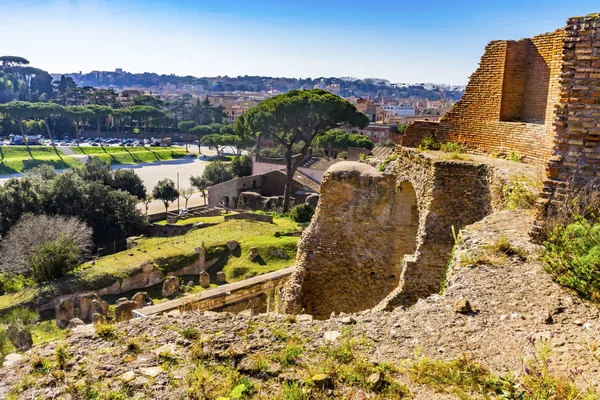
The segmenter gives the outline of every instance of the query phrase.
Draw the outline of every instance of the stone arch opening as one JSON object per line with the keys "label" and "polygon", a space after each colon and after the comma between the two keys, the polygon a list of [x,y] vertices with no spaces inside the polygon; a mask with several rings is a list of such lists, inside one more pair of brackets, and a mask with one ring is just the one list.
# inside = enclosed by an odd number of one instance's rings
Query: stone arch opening
{"label": "stone arch opening", "polygon": [[405,256],[414,254],[417,249],[417,240],[419,229],[419,214],[417,194],[411,182],[407,181],[402,181],[397,185],[392,206],[390,209],[388,236],[389,246],[389,271],[387,271],[386,278],[387,283],[384,296],[378,300],[382,300],[385,296],[398,287],[402,273],[403,264]]}

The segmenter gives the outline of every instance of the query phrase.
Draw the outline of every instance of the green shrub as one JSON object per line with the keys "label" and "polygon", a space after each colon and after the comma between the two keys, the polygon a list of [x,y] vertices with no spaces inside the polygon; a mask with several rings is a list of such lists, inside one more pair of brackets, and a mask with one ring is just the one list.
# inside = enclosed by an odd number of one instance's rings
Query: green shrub
{"label": "green shrub", "polygon": [[502,188],[506,208],[510,210],[527,208],[531,208],[535,203],[538,197],[538,193],[540,184],[529,179],[522,175],[513,177],[511,181]]}
{"label": "green shrub", "polygon": [[117,333],[116,328],[115,326],[111,324],[106,323],[104,324],[98,324],[95,326],[96,334],[100,337],[106,340],[110,340],[111,341],[116,339]]}
{"label": "green shrub", "polygon": [[596,301],[600,301],[600,221],[588,221],[580,216],[577,221],[566,226],[557,225],[544,243],[544,252],[543,256],[547,270],[554,275],[556,281],[560,284],[575,290],[582,297]]}
{"label": "green shrub", "polygon": [[58,239],[36,246],[29,257],[29,263],[32,269],[33,275],[37,282],[42,282],[51,281],[63,276],[77,267],[81,256],[81,250],[74,241],[65,235],[61,235]]}
{"label": "green shrub", "polygon": [[8,293],[13,293],[17,292],[25,287],[31,286],[35,284],[35,282],[32,278],[28,278],[20,274],[12,275],[0,273],[0,295]]}
{"label": "green shrub", "polygon": [[68,348],[66,344],[60,343],[55,349],[54,353],[56,360],[57,365],[60,369],[64,369],[65,368],[67,363],[72,357],[71,353],[68,350]]}
{"label": "green shrub", "polygon": [[440,150],[441,146],[441,144],[431,135],[426,135],[422,138],[421,142],[418,147],[419,150]]}
{"label": "green shrub", "polygon": [[18,307],[13,309],[0,319],[0,322],[7,325],[11,325],[29,327],[37,323],[39,319],[39,314],[35,311],[25,307]]}
{"label": "green shrub", "polygon": [[347,151],[342,151],[337,154],[337,159],[344,159],[344,160],[348,158],[348,154]]}
{"label": "green shrub", "polygon": [[306,204],[301,204],[292,208],[290,212],[290,218],[297,223],[301,223],[310,222],[314,213],[314,209],[310,205]]}
{"label": "green shrub", "polygon": [[462,148],[460,144],[455,142],[447,142],[440,145],[440,149],[442,152],[453,153],[462,153]]}
{"label": "green shrub", "polygon": [[521,163],[524,161],[524,157],[520,155],[516,152],[511,150],[508,156],[508,159],[514,162],[518,162]]}
{"label": "green shrub", "polygon": [[253,162],[251,157],[247,155],[242,156],[238,156],[234,157],[230,165],[232,171],[235,176],[239,177],[243,177],[252,175]]}
{"label": "green shrub", "polygon": [[272,360],[279,362],[282,366],[286,367],[295,364],[297,360],[300,356],[302,352],[302,348],[300,346],[293,344],[286,345],[278,354],[271,355]]}

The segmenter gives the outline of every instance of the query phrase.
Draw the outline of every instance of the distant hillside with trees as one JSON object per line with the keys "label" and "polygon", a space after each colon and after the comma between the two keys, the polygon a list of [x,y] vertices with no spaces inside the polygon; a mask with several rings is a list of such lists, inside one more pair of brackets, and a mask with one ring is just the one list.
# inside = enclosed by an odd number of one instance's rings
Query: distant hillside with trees
{"label": "distant hillside with trees", "polygon": [[462,88],[451,87],[447,85],[441,85],[428,89],[421,85],[396,86],[384,79],[354,79],[329,77],[307,78],[303,79],[291,78],[256,76],[243,76],[231,77],[227,76],[209,77],[202,77],[167,75],[160,75],[153,73],[138,73],[118,72],[95,71],[90,73],[78,74],[65,74],[65,76],[72,79],[80,86],[89,86],[122,89],[130,87],[139,87],[147,89],[161,87],[171,84],[181,87],[185,85],[195,86],[203,90],[211,92],[257,92],[273,90],[284,93],[295,89],[311,89],[316,85],[327,85],[339,84],[341,97],[355,96],[360,97],[383,97],[387,99],[401,99],[416,98],[432,100],[446,99],[452,101],[457,101],[461,97],[463,92]]}

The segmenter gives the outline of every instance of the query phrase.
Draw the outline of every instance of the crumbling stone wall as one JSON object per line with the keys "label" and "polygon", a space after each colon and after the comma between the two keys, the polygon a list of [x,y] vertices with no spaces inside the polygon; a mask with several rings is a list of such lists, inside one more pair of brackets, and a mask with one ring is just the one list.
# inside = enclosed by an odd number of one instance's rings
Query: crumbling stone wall
{"label": "crumbling stone wall", "polygon": [[394,174],[383,174],[375,168],[362,163],[346,162],[336,164],[327,171],[321,189],[321,196],[316,214],[299,244],[295,270],[287,284],[282,296],[285,311],[294,313],[306,312],[325,319],[332,312],[354,312],[374,307],[392,293],[388,303],[410,302],[439,290],[454,242],[452,227],[457,230],[482,218],[490,212],[492,201],[487,178],[487,166],[461,161],[440,161],[427,155],[400,148]]}
{"label": "crumbling stone wall", "polygon": [[553,32],[518,41],[493,41],[487,46],[481,59],[479,67],[471,77],[461,100],[438,122],[421,122],[410,125],[400,143],[404,146],[417,146],[425,135],[433,135],[441,141],[451,141],[458,142],[475,152],[498,154],[507,154],[513,150],[530,161],[544,164],[552,154],[555,116],[554,111],[560,101],[560,89],[562,48],[566,35],[565,28]]}

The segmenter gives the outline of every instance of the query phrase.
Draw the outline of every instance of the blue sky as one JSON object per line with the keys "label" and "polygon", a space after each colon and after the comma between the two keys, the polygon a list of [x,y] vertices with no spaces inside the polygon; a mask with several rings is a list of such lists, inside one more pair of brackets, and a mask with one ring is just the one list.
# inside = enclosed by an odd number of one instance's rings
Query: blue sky
{"label": "blue sky", "polygon": [[476,67],[485,46],[490,40],[528,37],[564,26],[567,17],[600,11],[599,0],[565,0],[445,1],[430,0],[426,2],[395,0],[365,1],[343,0],[211,0],[0,0],[0,54],[25,56],[35,66],[54,72],[67,72],[123,69],[129,71],[201,76],[230,75],[260,75],[298,77],[345,76],[386,78],[394,82],[429,82],[465,84]]}

